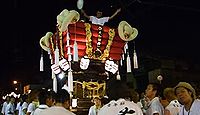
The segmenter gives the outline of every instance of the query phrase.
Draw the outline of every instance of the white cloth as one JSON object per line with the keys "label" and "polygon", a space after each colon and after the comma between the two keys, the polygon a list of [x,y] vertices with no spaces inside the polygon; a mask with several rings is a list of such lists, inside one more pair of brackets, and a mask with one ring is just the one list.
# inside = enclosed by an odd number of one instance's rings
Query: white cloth
{"label": "white cloth", "polygon": [[27,112],[28,112],[32,113],[29,115],[33,115],[33,114],[36,108],[35,104],[31,103],[28,105]]}
{"label": "white cloth", "polygon": [[25,115],[25,114],[24,110],[28,108],[28,103],[27,102],[23,102],[23,103],[20,109],[21,113],[20,115]]}
{"label": "white cloth", "polygon": [[103,26],[105,22],[108,22],[109,18],[110,17],[106,17],[98,18],[94,16],[90,16],[90,20],[88,20],[92,22],[92,24],[95,24]]}
{"label": "white cloth", "polygon": [[143,115],[142,111],[136,103],[123,99],[118,99],[120,100],[114,101],[114,100],[109,102],[109,103],[103,106],[99,111],[98,115]]}
{"label": "white cloth", "polygon": [[22,115],[22,110],[21,109],[22,105],[19,105],[23,102],[18,102],[17,105],[16,110],[18,111],[18,115]]}
{"label": "white cloth", "polygon": [[[181,107],[179,115],[199,115],[200,113],[200,100],[196,99],[197,100],[193,100],[195,101],[193,102],[191,107],[189,111],[186,111],[183,105],[182,107]],[[184,113],[183,114],[183,112],[184,112]]]}
{"label": "white cloth", "polygon": [[97,115],[98,111],[99,113],[100,107],[98,110],[95,105],[94,105],[90,107],[88,115]]}
{"label": "white cloth", "polygon": [[5,101],[3,104],[1,112],[3,114],[5,114],[6,108],[6,106],[9,104]]}
{"label": "white cloth", "polygon": [[37,109],[36,107],[36,110],[35,110],[33,115],[40,115],[40,113],[46,109],[50,108],[46,105],[39,105]]}
{"label": "white cloth", "polygon": [[160,102],[158,97],[156,97],[150,101],[148,105],[148,107],[146,111],[146,115],[153,115],[155,113],[159,113],[159,115],[163,115],[164,111],[164,109],[161,103]]}
{"label": "white cloth", "polygon": [[10,103],[6,106],[6,108],[5,115],[14,115],[15,113],[14,114],[15,110],[14,104]]}
{"label": "white cloth", "polygon": [[169,110],[171,115],[178,115],[179,111],[180,111],[181,105],[178,101],[179,100],[173,100],[168,104],[170,105],[167,105],[165,109]]}
{"label": "white cloth", "polygon": [[57,106],[53,106],[51,107],[47,109],[46,109],[39,114],[41,115],[75,115],[75,114],[68,110],[63,107]]}

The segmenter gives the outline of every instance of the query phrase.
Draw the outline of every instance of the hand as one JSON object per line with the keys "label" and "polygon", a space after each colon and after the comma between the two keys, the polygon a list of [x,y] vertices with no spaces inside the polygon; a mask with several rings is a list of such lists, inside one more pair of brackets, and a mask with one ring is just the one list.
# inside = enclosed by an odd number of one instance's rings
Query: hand
{"label": "hand", "polygon": [[121,9],[122,8],[117,9],[117,13],[118,13],[122,10]]}

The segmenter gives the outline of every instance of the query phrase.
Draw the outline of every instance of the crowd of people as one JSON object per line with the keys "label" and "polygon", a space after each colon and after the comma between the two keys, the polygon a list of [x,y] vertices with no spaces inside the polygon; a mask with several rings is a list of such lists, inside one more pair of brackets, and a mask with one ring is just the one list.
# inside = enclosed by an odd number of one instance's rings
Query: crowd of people
{"label": "crowd of people", "polygon": [[[160,84],[154,83],[149,83],[145,91],[143,96],[140,96],[137,92],[132,89],[128,88],[128,86],[120,81],[115,82],[116,86],[108,90],[113,90],[107,92],[107,97],[102,98],[97,96],[92,99],[93,104],[88,110],[88,115],[124,115],[128,114],[139,115],[199,115],[200,111],[200,100],[197,98],[195,89],[187,82],[180,82],[174,87],[168,87],[162,90]],[[43,89],[39,90],[35,90],[31,91],[27,96],[27,94],[21,95],[19,99],[16,99],[12,96],[7,96],[4,103],[2,105],[1,115],[75,115],[70,109],[70,96],[68,92],[64,89],[59,90],[56,94],[54,91],[49,91]]]}
{"label": "crowd of people", "polygon": [[[92,101],[95,104],[88,109],[88,115],[132,115],[130,114],[137,115],[200,115],[200,100],[197,98],[195,89],[187,82],[180,82],[174,87],[168,87],[162,90],[160,84],[154,83],[148,83],[147,87],[142,96],[137,92],[132,89],[128,88],[128,86],[120,81],[117,80],[114,87],[110,87],[109,91],[107,91],[107,98],[97,97],[99,96],[93,98]],[[35,90],[31,91],[27,96],[27,94],[21,95],[19,99],[15,99],[15,97],[11,96],[7,96],[4,103],[2,103],[2,107],[1,112],[2,115],[76,115],[70,109],[70,94],[64,89],[58,90],[58,92],[50,91],[43,89],[40,90]],[[112,16],[108,17],[102,17],[102,12],[98,10],[96,16],[88,16],[82,8],[81,11],[85,17],[89,19],[92,23],[103,26],[107,22],[118,14],[122,9],[118,9]]]}
{"label": "crowd of people", "polygon": [[143,96],[139,96],[139,95],[140,94],[135,91],[125,90],[129,88],[119,85],[116,88],[116,92],[109,94],[109,96],[112,100],[106,104],[104,104],[100,105],[99,98],[95,98],[94,101],[95,105],[90,108],[89,113],[88,115],[124,115],[128,114],[141,115],[199,115],[200,113],[200,102],[199,98],[197,98],[195,89],[188,83],[186,82],[180,82],[174,87],[167,87],[163,89],[162,88],[160,84],[154,83],[149,83],[145,91]]}

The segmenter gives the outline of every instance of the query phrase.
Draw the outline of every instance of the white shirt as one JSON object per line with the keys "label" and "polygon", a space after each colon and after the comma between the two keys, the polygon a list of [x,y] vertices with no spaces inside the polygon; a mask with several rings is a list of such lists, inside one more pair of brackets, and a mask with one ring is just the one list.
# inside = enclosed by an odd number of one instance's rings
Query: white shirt
{"label": "white shirt", "polygon": [[124,99],[120,99],[116,101],[113,101],[115,100],[109,102],[109,103],[103,106],[99,111],[98,115],[143,115],[142,111],[139,106],[135,103]]}
{"label": "white shirt", "polygon": [[5,114],[6,106],[9,104],[5,101],[3,104],[1,112],[3,114]]}
{"label": "white shirt", "polygon": [[37,109],[35,110],[33,115],[40,115],[41,112],[48,108],[50,108],[46,105],[39,105]]}
{"label": "white shirt", "polygon": [[75,114],[68,110],[63,107],[57,106],[53,106],[51,107],[47,109],[46,109],[39,114],[41,115],[75,115]]}
{"label": "white shirt", "polygon": [[35,112],[36,106],[36,105],[32,103],[31,102],[28,106],[27,111],[28,112],[32,113],[29,115],[33,115],[34,110]]}
{"label": "white shirt", "polygon": [[[28,103],[27,102],[23,102],[23,103],[20,109],[21,113],[21,115],[25,115],[24,110],[25,109],[29,108],[28,107]],[[20,114],[19,113],[19,115],[20,115]]]}
{"label": "white shirt", "polygon": [[10,103],[6,106],[6,108],[5,115],[14,115],[14,113],[15,109],[14,104]]}
{"label": "white shirt", "polygon": [[109,18],[110,17],[106,17],[98,18],[94,16],[90,16],[90,20],[88,20],[92,22],[92,24],[95,24],[103,26],[105,22],[108,22]]}
{"label": "white shirt", "polygon": [[153,115],[155,113],[159,113],[159,115],[163,115],[164,109],[160,102],[158,97],[156,97],[150,101],[148,105],[148,107],[146,111],[146,115]]}
{"label": "white shirt", "polygon": [[21,102],[18,102],[17,105],[16,110],[18,111],[18,115],[21,115],[21,111],[22,113],[21,108],[21,104],[20,106]]}
{"label": "white shirt", "polygon": [[97,110],[95,105],[94,105],[90,107],[88,115],[97,115],[98,111],[100,110],[100,108],[98,109]]}
{"label": "white shirt", "polygon": [[179,100],[173,100],[168,104],[170,105],[167,105],[165,109],[169,110],[171,115],[178,115],[179,111],[180,111],[181,105],[178,101]]}
{"label": "white shirt", "polygon": [[[179,115],[199,115],[200,113],[200,100],[196,99],[197,100],[193,100],[195,101],[193,102],[191,107],[189,111],[186,111],[184,106],[182,106],[180,110]],[[184,113],[183,114],[183,112],[184,112]]]}

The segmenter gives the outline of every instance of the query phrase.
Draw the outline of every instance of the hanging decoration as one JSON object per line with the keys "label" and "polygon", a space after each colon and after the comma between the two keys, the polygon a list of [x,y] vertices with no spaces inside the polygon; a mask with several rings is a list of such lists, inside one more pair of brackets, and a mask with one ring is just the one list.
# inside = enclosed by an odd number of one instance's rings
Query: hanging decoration
{"label": "hanging decoration", "polygon": [[138,62],[137,57],[136,50],[134,50],[133,58],[134,62],[133,61],[134,65],[134,69],[137,69],[138,67]]}
{"label": "hanging decoration", "polygon": [[41,53],[40,64],[40,71],[44,71],[44,64],[43,55],[43,51],[41,49]]}
{"label": "hanging decoration", "polygon": [[59,61],[59,65],[63,71],[67,71],[70,67],[70,66],[66,59],[63,58],[63,59]]}
{"label": "hanging decoration", "polygon": [[135,45],[135,41],[133,42],[134,44],[134,48],[133,59],[134,69],[137,69],[138,67],[138,61],[136,51]]}
{"label": "hanging decoration", "polygon": [[78,46],[76,40],[76,23],[74,29],[75,27],[75,39],[73,47],[73,60],[74,62],[78,62]]}
{"label": "hanging decoration", "polygon": [[127,73],[130,73],[131,71],[131,62],[129,54],[129,51],[127,54],[127,61],[126,59],[127,63]]}
{"label": "hanging decoration", "polygon": [[86,70],[88,68],[90,61],[88,57],[87,56],[83,56],[85,57],[81,58],[80,64],[80,68],[84,70]]}

